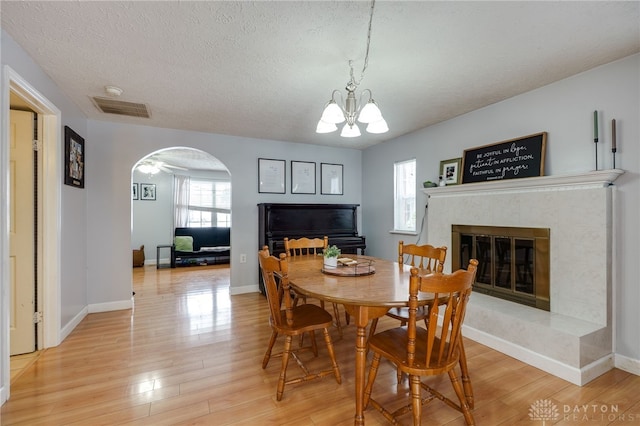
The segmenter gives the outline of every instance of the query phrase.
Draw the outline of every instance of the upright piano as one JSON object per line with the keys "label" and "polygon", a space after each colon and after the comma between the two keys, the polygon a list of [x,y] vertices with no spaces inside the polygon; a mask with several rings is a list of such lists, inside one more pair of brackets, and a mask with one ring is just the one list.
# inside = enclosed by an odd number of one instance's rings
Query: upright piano
{"label": "upright piano", "polygon": [[366,247],[365,236],[358,236],[357,223],[357,212],[358,204],[328,204],[262,203],[259,206],[259,249],[266,245],[271,253],[277,256],[284,251],[284,237],[294,239],[303,237],[312,238],[322,238],[328,235],[329,245],[336,245],[344,253],[357,254],[359,249],[363,255]]}

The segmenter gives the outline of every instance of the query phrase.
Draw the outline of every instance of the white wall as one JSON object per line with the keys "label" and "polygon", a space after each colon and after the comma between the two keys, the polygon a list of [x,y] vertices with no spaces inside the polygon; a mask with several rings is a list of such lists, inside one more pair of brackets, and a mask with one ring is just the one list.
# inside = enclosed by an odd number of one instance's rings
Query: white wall
{"label": "white wall", "polygon": [[[426,180],[437,181],[439,161],[462,156],[465,149],[511,139],[543,131],[548,133],[545,175],[557,175],[595,170],[595,149],[593,141],[593,111],[598,109],[600,116],[599,169],[612,168],[610,119],[617,119],[618,147],[616,166],[627,172],[617,180],[614,250],[617,254],[614,266],[615,341],[616,365],[640,373],[640,335],[637,330],[640,318],[637,306],[640,301],[639,268],[637,243],[640,239],[640,224],[638,220],[640,185],[640,82],[640,55],[634,55],[612,63],[438,124],[363,151],[363,233],[367,235],[368,253],[390,259],[395,259],[398,239],[414,242],[418,236],[396,235],[378,231],[393,229],[393,161],[417,158],[417,185]],[[418,224],[424,215],[426,196],[419,191],[418,200]],[[432,241],[424,231],[420,236],[422,242],[450,245],[450,241]]]}
{"label": "white wall", "polygon": [[[138,200],[132,200],[132,243],[131,248],[138,248],[143,244],[145,248],[145,263],[155,263],[157,245],[172,244],[173,218],[173,174],[159,173],[152,175],[144,174],[134,171],[133,176],[133,182],[139,184],[156,184],[156,200],[142,200],[139,195]],[[162,259],[168,259],[168,250],[161,250]]]}

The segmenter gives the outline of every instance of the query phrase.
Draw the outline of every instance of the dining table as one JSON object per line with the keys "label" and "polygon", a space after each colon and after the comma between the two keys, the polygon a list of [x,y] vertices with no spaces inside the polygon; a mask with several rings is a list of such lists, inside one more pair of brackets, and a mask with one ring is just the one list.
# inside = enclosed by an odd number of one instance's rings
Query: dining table
{"label": "dining table", "polygon": [[[356,402],[355,425],[364,425],[364,399],[367,347],[366,327],[372,319],[384,316],[390,308],[408,306],[410,266],[388,260],[359,255],[349,255],[352,265],[338,266],[334,268],[324,267],[322,255],[289,257],[289,284],[296,292],[325,301],[344,305],[346,312],[352,317],[357,328],[355,347],[355,394]],[[427,294],[421,294],[418,299],[426,304],[432,297]]]}

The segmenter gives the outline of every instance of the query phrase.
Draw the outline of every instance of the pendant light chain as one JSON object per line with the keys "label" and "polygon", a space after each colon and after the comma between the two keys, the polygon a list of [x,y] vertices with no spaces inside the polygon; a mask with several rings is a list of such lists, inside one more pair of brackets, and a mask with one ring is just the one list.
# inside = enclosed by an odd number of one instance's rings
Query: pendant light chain
{"label": "pendant light chain", "polygon": [[349,60],[350,70],[350,75],[351,79],[350,81],[356,88],[360,84],[364,77],[365,72],[368,66],[369,54],[371,38],[372,25],[372,21],[374,12],[375,0],[372,0],[371,5],[370,18],[368,28],[367,40],[365,56],[364,63],[360,78],[357,82],[355,79],[354,76],[353,64],[353,60]]}

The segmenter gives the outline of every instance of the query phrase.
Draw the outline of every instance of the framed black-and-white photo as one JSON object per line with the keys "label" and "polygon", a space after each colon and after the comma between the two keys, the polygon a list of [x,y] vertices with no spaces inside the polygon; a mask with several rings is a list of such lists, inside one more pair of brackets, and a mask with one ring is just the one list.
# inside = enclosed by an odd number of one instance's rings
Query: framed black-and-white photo
{"label": "framed black-and-white photo", "polygon": [[80,188],[84,188],[85,164],[85,140],[69,127],[65,126],[64,130],[65,140],[65,159],[64,163],[65,167],[64,177],[64,184]]}
{"label": "framed black-and-white photo", "polygon": [[156,200],[156,185],[154,184],[149,184],[141,183],[140,186],[140,200]]}
{"label": "framed black-and-white photo", "polygon": [[321,163],[321,194],[338,195],[343,195],[343,164],[337,164]]}
{"label": "framed black-and-white photo", "polygon": [[137,200],[139,199],[138,190],[138,183],[133,183],[132,186],[132,200]]}
{"label": "framed black-and-white photo", "polygon": [[453,158],[455,159],[444,160],[440,162],[440,175],[447,185],[456,185],[460,183],[461,170],[461,166],[462,158]]}
{"label": "framed black-and-white photo", "polygon": [[314,162],[291,161],[291,194],[316,194],[316,163]]}
{"label": "framed black-and-white photo", "polygon": [[283,194],[286,192],[285,181],[285,171],[286,161],[284,160],[258,158],[258,175],[259,193],[278,193]]}

